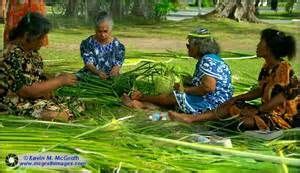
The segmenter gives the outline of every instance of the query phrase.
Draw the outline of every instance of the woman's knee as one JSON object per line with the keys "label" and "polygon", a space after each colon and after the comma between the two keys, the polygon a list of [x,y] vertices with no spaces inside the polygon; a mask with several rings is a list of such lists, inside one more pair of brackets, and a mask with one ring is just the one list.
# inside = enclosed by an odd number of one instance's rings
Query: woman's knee
{"label": "woman's knee", "polygon": [[67,110],[58,111],[54,111],[44,110],[46,111],[41,112],[40,117],[40,119],[48,121],[60,121],[65,122],[69,121],[71,117]]}
{"label": "woman's knee", "polygon": [[255,129],[256,127],[255,121],[254,117],[249,116],[247,117],[242,117],[241,120],[242,124],[245,129]]}
{"label": "woman's knee", "polygon": [[163,94],[161,95],[160,96],[160,101],[165,105],[175,105],[176,103],[176,99],[174,95],[175,94]]}
{"label": "woman's knee", "polygon": [[239,114],[240,113],[236,106],[227,104],[222,104],[224,105],[221,105],[212,111],[218,118],[219,119],[223,119],[231,117]]}

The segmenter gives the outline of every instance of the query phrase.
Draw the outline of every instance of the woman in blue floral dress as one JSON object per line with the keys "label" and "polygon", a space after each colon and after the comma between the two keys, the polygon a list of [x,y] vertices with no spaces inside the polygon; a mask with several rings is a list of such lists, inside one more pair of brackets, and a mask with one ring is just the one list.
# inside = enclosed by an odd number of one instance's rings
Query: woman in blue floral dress
{"label": "woman in blue floral dress", "polygon": [[124,45],[117,40],[117,39],[112,37],[112,30],[113,22],[111,17],[105,12],[101,12],[98,16],[96,20],[95,27],[95,34],[82,41],[80,48],[81,56],[84,62],[84,68],[79,72],[85,72],[93,74],[99,76],[100,79],[107,79],[107,78],[119,75],[121,67],[124,61],[125,49]]}
{"label": "woman in blue floral dress", "polygon": [[123,100],[124,104],[130,107],[137,108],[148,108],[149,103],[162,106],[177,106],[181,112],[188,114],[198,114],[215,108],[232,97],[231,74],[229,67],[219,56],[219,46],[206,29],[199,29],[188,35],[188,42],[187,46],[189,55],[190,56],[198,60],[191,83],[191,86],[184,86],[184,88],[179,90],[179,85],[175,84],[173,93],[162,94],[157,96],[147,96],[138,91],[134,91],[131,96],[124,95]]}

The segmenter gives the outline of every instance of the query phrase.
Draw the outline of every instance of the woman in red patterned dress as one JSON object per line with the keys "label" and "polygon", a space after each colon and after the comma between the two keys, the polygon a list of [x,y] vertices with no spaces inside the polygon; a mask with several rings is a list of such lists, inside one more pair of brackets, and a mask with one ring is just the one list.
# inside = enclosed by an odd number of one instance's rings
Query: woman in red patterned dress
{"label": "woman in red patterned dress", "polygon": [[[41,14],[44,15],[46,14],[46,6],[44,2],[44,0],[11,0],[7,1],[8,5],[8,9],[7,11],[5,25],[3,41],[4,41],[4,46],[6,46],[8,44],[9,40],[9,34],[12,29],[16,27],[19,22],[22,18],[24,16],[29,12],[36,12]],[[46,38],[43,44],[46,45],[47,45],[48,41]]]}

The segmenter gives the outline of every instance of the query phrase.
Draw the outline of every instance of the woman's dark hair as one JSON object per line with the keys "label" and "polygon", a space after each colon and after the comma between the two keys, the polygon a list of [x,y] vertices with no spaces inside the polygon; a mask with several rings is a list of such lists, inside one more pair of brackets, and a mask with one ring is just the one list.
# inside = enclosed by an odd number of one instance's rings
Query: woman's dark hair
{"label": "woman's dark hair", "polygon": [[48,33],[51,29],[51,24],[48,19],[41,15],[41,14],[33,12],[30,12],[25,15],[14,29],[11,30],[9,34],[9,41],[12,41],[18,38],[23,37],[26,33],[28,37],[28,39],[35,39],[40,37]]}
{"label": "woman's dark hair", "polygon": [[283,57],[287,56],[289,60],[293,59],[295,57],[296,51],[296,43],[294,37],[290,36],[288,36],[283,32],[278,30],[267,28],[268,29],[264,29],[261,33],[261,39],[265,41],[267,45],[276,59],[279,59]]}

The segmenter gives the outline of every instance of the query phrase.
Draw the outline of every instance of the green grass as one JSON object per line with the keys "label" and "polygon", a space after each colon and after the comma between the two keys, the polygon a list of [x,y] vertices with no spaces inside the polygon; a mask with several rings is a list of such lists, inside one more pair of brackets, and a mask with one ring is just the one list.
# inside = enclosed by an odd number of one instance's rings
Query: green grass
{"label": "green grass", "polygon": [[[148,120],[149,113],[141,111],[131,110],[124,107],[105,107],[95,104],[89,104],[84,116],[79,117],[73,123],[63,124],[42,123],[26,117],[6,116],[0,115],[0,171],[12,171],[3,162],[5,156],[9,153],[21,154],[39,152],[49,149],[53,152],[62,152],[79,154],[88,160],[88,165],[81,169],[73,169],[68,171],[87,169],[96,172],[100,170],[110,172],[121,165],[121,171],[130,172],[137,170],[144,172],[154,171],[179,172],[199,171],[208,172],[283,172],[282,165],[268,162],[262,162],[254,159],[213,153],[206,151],[200,151],[187,147],[149,139],[139,135],[153,136],[178,140],[184,137],[186,142],[193,142],[192,134],[201,134],[214,133],[221,136],[226,136],[232,139],[234,150],[263,154],[270,156],[277,156],[280,149],[286,154],[299,153],[299,131],[287,132],[285,137],[272,142],[260,140],[246,136],[239,132],[228,130],[228,123],[223,122],[200,123],[191,125],[174,122],[153,122]],[[276,25],[238,23],[225,19],[192,19],[179,22],[164,22],[156,24],[141,24],[133,21],[117,22],[114,29],[114,35],[124,42],[127,48],[125,65],[123,71],[131,69],[140,59],[153,60],[161,62],[167,62],[177,70],[192,74],[196,61],[186,57],[185,39],[188,32],[198,26],[208,27],[219,41],[222,47],[222,58],[255,55],[255,48],[259,38],[259,32],[266,27],[277,27],[292,34],[298,39],[300,35],[294,24]],[[78,70],[83,66],[79,53],[79,45],[82,40],[93,33],[91,27],[84,25],[81,20],[67,19],[62,23],[58,17],[53,32],[49,34],[50,44],[47,48],[42,48],[41,53],[45,62],[45,69],[47,73],[53,74],[65,71],[74,72]],[[235,88],[235,94],[247,91],[255,84],[263,59],[231,60],[224,60],[230,65],[232,72],[232,77]],[[158,45],[158,48],[143,46],[143,42],[154,40],[153,46]],[[291,64],[299,75],[300,64],[296,61]],[[131,115],[135,117],[119,122],[113,120]],[[299,167],[288,166],[289,172],[299,172]],[[75,137],[96,128],[99,129],[80,137]],[[32,169],[31,172],[40,172],[41,170]],[[3,31],[3,25],[0,25],[0,31]],[[162,41],[170,41],[164,45]],[[48,172],[61,171],[57,169]],[[173,46],[178,42],[180,46]],[[293,139],[297,142],[290,143]]]}
{"label": "green grass", "polygon": [[267,13],[263,13],[259,14],[258,18],[259,17],[261,19],[270,19],[281,20],[285,20],[300,19],[300,12],[294,12],[290,14],[285,12],[276,12],[278,13],[273,12],[269,12]]}

